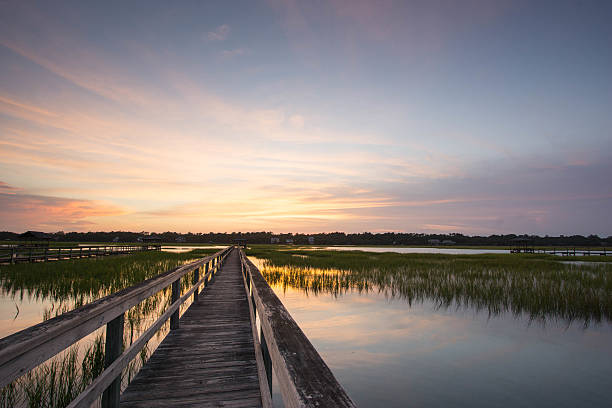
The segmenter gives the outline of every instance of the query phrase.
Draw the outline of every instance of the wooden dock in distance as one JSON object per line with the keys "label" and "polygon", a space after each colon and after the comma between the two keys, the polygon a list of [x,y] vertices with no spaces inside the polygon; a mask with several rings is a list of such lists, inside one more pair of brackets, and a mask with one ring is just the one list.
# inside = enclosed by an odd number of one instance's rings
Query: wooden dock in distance
{"label": "wooden dock in distance", "polygon": [[161,251],[161,244],[155,244],[151,245],[102,245],[80,246],[76,247],[70,246],[53,246],[55,247],[43,246],[13,245],[0,245],[0,264],[30,263],[35,262],[43,262],[64,260],[117,255],[123,255],[147,251]]}
{"label": "wooden dock in distance", "polygon": [[170,332],[121,396],[121,407],[129,408],[142,407],[220,407],[262,407],[254,345],[250,322],[248,301],[244,287],[238,251],[234,250],[228,257],[214,281],[201,292],[197,302],[193,303],[180,319],[180,326]]}
{"label": "wooden dock in distance", "polygon": [[612,250],[605,248],[584,248],[580,249],[572,248],[546,248],[524,247],[515,247],[510,249],[510,253],[540,254],[554,255],[559,256],[612,256]]}

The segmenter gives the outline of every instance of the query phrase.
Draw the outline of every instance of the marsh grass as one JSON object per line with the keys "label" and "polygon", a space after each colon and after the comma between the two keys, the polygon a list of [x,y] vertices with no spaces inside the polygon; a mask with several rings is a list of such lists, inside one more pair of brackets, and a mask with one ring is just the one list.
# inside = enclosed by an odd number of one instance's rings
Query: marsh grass
{"label": "marsh grass", "polygon": [[[49,308],[42,310],[41,321],[54,317],[102,297],[150,278],[175,267],[218,251],[218,249],[199,249],[184,253],[149,252],[101,258],[30,264],[0,265],[0,291],[16,300],[44,300],[52,303]],[[28,407],[64,407],[103,371],[104,361],[104,340],[105,328],[103,327],[2,389],[0,393],[0,408],[21,406]],[[130,346],[171,303],[170,288],[166,288],[130,309],[125,313],[124,348]],[[155,337],[125,369],[122,375],[122,386],[126,387],[168,331],[168,322],[157,332]],[[181,293],[185,293],[191,286],[193,272],[181,278]],[[182,312],[190,305],[186,304],[181,307]]]}
{"label": "marsh grass", "polygon": [[530,321],[545,322],[549,320],[563,321],[567,324],[578,321],[586,327],[592,324],[612,321],[612,265],[564,265],[545,255],[490,255],[461,255],[370,253],[358,251],[277,251],[258,249],[249,251],[249,255],[265,259],[262,273],[270,284],[301,289],[305,292],[315,294],[326,293],[339,296],[349,291],[381,293],[388,297],[404,299],[410,304],[432,300],[438,308],[462,308],[488,312],[491,317],[508,313],[518,317],[527,316]]}

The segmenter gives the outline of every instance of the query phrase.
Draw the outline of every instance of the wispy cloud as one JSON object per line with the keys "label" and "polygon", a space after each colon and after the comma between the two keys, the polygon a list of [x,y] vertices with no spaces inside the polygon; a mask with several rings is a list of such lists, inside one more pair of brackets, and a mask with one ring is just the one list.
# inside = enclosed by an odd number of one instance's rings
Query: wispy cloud
{"label": "wispy cloud", "polygon": [[16,194],[19,189],[16,188],[7,184],[7,183],[0,181],[0,194],[8,194],[12,195]]}
{"label": "wispy cloud", "polygon": [[247,54],[247,50],[243,48],[238,48],[234,49],[228,50],[223,50],[220,55],[224,58],[231,58],[244,55]]}
{"label": "wispy cloud", "polygon": [[[84,2],[71,6],[68,14],[61,3],[51,7],[15,2],[0,17],[0,56],[3,62],[0,83],[0,164],[3,224],[17,229],[50,223],[115,228],[195,230],[258,229],[281,231],[381,231],[542,232],[546,233],[607,232],[612,228],[607,212],[610,207],[610,144],[601,130],[595,139],[588,129],[609,129],[607,122],[591,120],[577,108],[582,124],[564,127],[562,133],[582,135],[571,140],[561,134],[547,146],[529,141],[541,138],[529,117],[518,127],[503,115],[516,108],[498,105],[515,89],[485,95],[481,81],[493,78],[487,64],[465,65],[465,53],[448,54],[434,69],[423,69],[420,48],[436,53],[451,41],[461,45],[461,34],[504,14],[504,8],[468,1],[469,6],[448,5],[445,13],[438,13],[440,5],[335,0],[319,6],[293,0],[271,0],[277,19],[266,9],[239,22],[202,29],[199,24],[178,24],[166,13],[151,13],[160,20],[142,22],[139,15],[124,14],[114,30],[98,30],[99,13]],[[564,118],[550,114],[545,131],[554,135],[554,122]],[[490,117],[486,104],[499,108],[499,116]],[[609,105],[602,96],[596,105],[583,105],[595,108]],[[443,64],[455,63],[449,76]],[[511,82],[494,80],[490,86]],[[454,106],[444,111],[446,101]]]}
{"label": "wispy cloud", "polygon": [[225,40],[228,36],[230,32],[230,28],[227,24],[223,24],[215,29],[214,31],[209,31],[206,36],[207,40],[210,41],[221,41]]}
{"label": "wispy cloud", "polygon": [[69,227],[73,229],[88,229],[96,224],[95,220],[99,218],[122,215],[125,211],[113,204],[96,201],[27,194],[12,190],[5,192],[5,188],[0,188],[0,224],[7,229],[17,231],[28,229],[41,229],[45,230],[62,229]]}

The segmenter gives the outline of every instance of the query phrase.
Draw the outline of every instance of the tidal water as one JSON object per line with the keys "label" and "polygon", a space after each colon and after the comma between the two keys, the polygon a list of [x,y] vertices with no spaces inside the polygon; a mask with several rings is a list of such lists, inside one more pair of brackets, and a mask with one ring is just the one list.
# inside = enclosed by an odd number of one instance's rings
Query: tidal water
{"label": "tidal water", "polygon": [[222,249],[227,247],[225,246],[212,245],[206,246],[191,246],[177,245],[175,246],[162,246],[161,250],[164,252],[179,253],[183,253],[199,249]]}
{"label": "tidal water", "polygon": [[380,253],[386,252],[405,253],[416,253],[439,254],[457,255],[486,254],[507,254],[511,252],[507,249],[479,249],[457,248],[420,247],[370,247],[348,246],[329,246],[331,247],[315,248],[318,249],[348,251],[360,251]]}
{"label": "tidal water", "polygon": [[[434,407],[445,406],[486,407],[507,406],[530,407],[608,407],[612,398],[612,324],[608,318],[587,323],[579,319],[570,323],[555,316],[544,316],[535,320],[524,314],[494,314],[464,306],[441,307],[437,300],[417,297],[410,304],[402,294],[391,290],[379,291],[375,285],[365,290],[347,289],[333,292],[305,290],[286,283],[270,283],[276,293],[359,407]],[[42,321],[46,313],[51,315],[63,305],[46,292],[34,288],[15,291],[0,290],[0,338]],[[135,312],[133,331],[136,336],[152,323],[166,305],[169,293],[159,293],[159,304]],[[149,353],[153,352],[165,334],[163,330],[149,344]],[[81,342],[82,351],[102,332],[102,328]],[[275,383],[274,406],[283,406]],[[253,259],[264,273],[265,267],[261,261]],[[69,297],[62,302],[69,306],[75,299]],[[131,376],[138,370],[139,365],[134,365]],[[587,268],[589,264],[581,263],[577,267]],[[131,344],[131,336],[127,336],[126,343]]]}
{"label": "tidal water", "polygon": [[[507,314],[492,316],[485,312],[463,307],[441,307],[434,301],[408,302],[387,292],[348,290],[342,293],[307,292],[299,288],[272,283],[273,289],[358,406],[367,407],[509,407],[609,407],[612,400],[612,324],[608,321],[586,325],[582,322],[569,323],[555,319],[530,320],[527,316]],[[275,406],[282,406],[279,393],[275,384]]]}

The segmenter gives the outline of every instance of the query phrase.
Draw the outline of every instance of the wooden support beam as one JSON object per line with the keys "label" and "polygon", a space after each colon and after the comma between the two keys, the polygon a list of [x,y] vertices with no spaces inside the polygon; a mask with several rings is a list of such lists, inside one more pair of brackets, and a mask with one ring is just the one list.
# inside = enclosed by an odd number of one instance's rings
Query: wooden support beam
{"label": "wooden support beam", "polygon": [[271,357],[266,341],[263,330],[261,327],[259,336],[263,361],[266,375],[269,388],[270,394],[272,394],[272,362]]}
{"label": "wooden support beam", "polygon": [[[171,302],[173,305],[180,297],[180,279],[178,279],[172,283],[172,287]],[[180,328],[180,323],[179,314],[180,310],[178,309],[171,315],[170,322],[170,329],[173,330]]]}
{"label": "wooden support beam", "polygon": [[[193,285],[195,285],[200,279],[199,268],[194,269],[194,273],[192,281]],[[198,288],[196,288],[193,295],[193,301],[195,304],[198,300],[199,293]]]}
{"label": "wooden support beam", "polygon": [[[108,323],[106,330],[105,355],[105,368],[107,368],[122,354],[123,350],[124,313]],[[121,387],[121,375],[119,374],[111,384],[104,392],[102,396],[102,408],[118,408],[119,404]]]}

